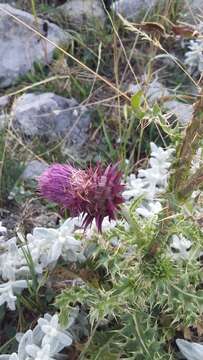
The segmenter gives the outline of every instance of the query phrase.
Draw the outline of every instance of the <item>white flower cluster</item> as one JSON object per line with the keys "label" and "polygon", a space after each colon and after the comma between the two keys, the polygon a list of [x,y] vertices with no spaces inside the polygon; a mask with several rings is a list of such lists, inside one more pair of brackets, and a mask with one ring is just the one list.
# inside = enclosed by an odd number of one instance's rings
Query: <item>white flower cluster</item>
{"label": "white flower cluster", "polygon": [[70,315],[69,322],[65,329],[62,329],[59,324],[58,313],[52,316],[49,314],[45,314],[43,318],[38,318],[38,323],[33,330],[29,330],[23,334],[17,334],[16,338],[19,342],[18,348],[18,352],[16,353],[0,355],[0,360],[52,360],[56,359],[57,354],[66,347],[69,347],[72,343],[72,337],[68,329],[73,325],[78,314],[78,310],[79,309],[75,308]]}
{"label": "white flower cluster", "polygon": [[198,360],[203,359],[203,345],[201,344],[196,343],[187,341],[183,339],[177,339],[176,342],[181,352],[187,360]]}
{"label": "white flower cluster", "polygon": [[203,164],[203,153],[202,148],[198,148],[194,157],[192,161],[191,172],[193,175]]}
{"label": "white flower cluster", "polygon": [[[122,219],[123,220],[109,220],[108,216],[106,216],[103,221],[102,226],[102,234],[100,234],[98,233],[98,229],[96,225],[96,221],[94,219],[91,225],[87,228],[84,235],[87,240],[90,240],[95,234],[98,238],[99,234],[101,236],[103,236],[104,233],[114,232],[112,232],[115,227],[120,226],[121,226],[127,231],[129,227],[129,225],[126,220]],[[114,239],[115,241],[115,237],[111,237],[112,241]]]}
{"label": "white flower cluster", "polygon": [[1,220],[0,223],[0,245],[2,241],[4,241],[5,236],[7,233],[7,229],[4,225],[3,227]]}
{"label": "white flower cluster", "polygon": [[166,190],[168,177],[169,175],[169,170],[171,163],[170,159],[174,149],[169,149],[165,150],[158,146],[151,142],[151,157],[149,161],[149,168],[145,169],[138,170],[138,176],[135,176],[135,173],[130,175],[127,180],[126,189],[123,194],[126,201],[128,201],[142,197],[144,201],[140,207],[136,209],[137,213],[145,217],[150,217],[160,212],[162,208],[161,203],[157,200],[160,193]]}
{"label": "white flower cluster", "polygon": [[170,244],[170,256],[175,260],[183,260],[188,259],[190,251],[189,253],[189,251],[192,245],[192,242],[184,237],[182,234],[178,235],[173,234]]}
{"label": "white flower cluster", "polygon": [[27,288],[28,284],[27,280],[21,279],[20,275],[21,271],[26,270],[27,273],[27,265],[25,259],[20,252],[19,248],[16,244],[16,238],[13,238],[8,241],[2,240],[1,243],[1,250],[2,252],[0,256],[0,273],[1,277],[5,282],[0,284],[0,305],[6,303],[10,310],[15,310],[15,303],[17,299],[16,295],[21,293],[23,289]]}
{"label": "white flower cluster", "polygon": [[15,310],[15,304],[17,299],[16,295],[21,293],[23,289],[28,288],[29,268],[26,258],[25,253],[30,255],[37,275],[40,276],[45,268],[53,268],[56,264],[58,259],[61,257],[66,261],[72,262],[77,261],[82,261],[86,258],[84,256],[81,242],[75,238],[74,234],[75,234],[76,227],[81,225],[81,218],[70,218],[63,223],[58,229],[39,228],[35,228],[32,234],[27,234],[27,242],[25,242],[20,246],[17,245],[17,239],[13,238],[7,241],[3,239],[1,242],[2,251],[0,255],[0,276],[4,282],[0,283],[0,305],[6,303],[10,310]]}
{"label": "white flower cluster", "polygon": [[78,218],[70,218],[63,223],[58,229],[49,228],[37,227],[33,230],[33,234],[27,234],[27,247],[32,257],[35,267],[37,274],[41,274],[44,268],[50,267],[53,268],[56,264],[61,255],[63,259],[70,262],[80,261],[84,261],[84,256],[82,252],[82,246],[81,241],[75,239],[75,232],[76,228],[81,226],[81,219],[77,217]]}
{"label": "white flower cluster", "polygon": [[189,70],[189,71],[198,70],[199,73],[201,74],[203,71],[203,41],[200,39],[196,39],[198,40],[190,40],[189,51],[186,52],[185,57],[185,64],[188,66]]}

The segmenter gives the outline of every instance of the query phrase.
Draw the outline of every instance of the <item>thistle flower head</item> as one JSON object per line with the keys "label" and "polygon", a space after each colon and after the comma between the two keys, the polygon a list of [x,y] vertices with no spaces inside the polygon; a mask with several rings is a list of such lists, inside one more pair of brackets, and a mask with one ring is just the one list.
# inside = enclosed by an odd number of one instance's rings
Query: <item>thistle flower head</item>
{"label": "thistle flower head", "polygon": [[85,170],[78,169],[69,165],[55,164],[49,167],[39,178],[39,193],[45,198],[60,205],[64,209],[69,209],[71,216],[78,216],[79,214],[83,214],[84,218],[83,224],[85,228],[95,219],[98,230],[101,231],[103,219],[108,216],[110,220],[115,219],[120,205],[124,200],[122,196],[122,192],[125,186],[121,184],[122,173],[117,170],[117,165],[110,165],[106,168],[103,168],[100,164],[93,168],[91,167]]}

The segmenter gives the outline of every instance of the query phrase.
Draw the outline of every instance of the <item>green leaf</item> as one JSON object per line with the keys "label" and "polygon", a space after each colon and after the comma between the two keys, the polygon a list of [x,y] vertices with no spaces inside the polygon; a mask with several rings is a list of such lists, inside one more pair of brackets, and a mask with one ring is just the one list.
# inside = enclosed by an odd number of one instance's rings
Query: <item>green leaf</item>
{"label": "green leaf", "polygon": [[142,102],[143,92],[144,91],[140,90],[134,94],[131,99],[131,105],[133,109],[133,110],[137,110],[139,109]]}

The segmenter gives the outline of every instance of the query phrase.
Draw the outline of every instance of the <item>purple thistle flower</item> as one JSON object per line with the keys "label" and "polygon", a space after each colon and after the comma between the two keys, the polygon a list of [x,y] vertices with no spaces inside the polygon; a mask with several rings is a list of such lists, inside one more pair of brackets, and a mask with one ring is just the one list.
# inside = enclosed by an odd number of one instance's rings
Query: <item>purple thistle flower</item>
{"label": "purple thistle flower", "polygon": [[83,224],[85,229],[95,219],[98,230],[101,232],[103,218],[108,216],[110,220],[115,219],[117,211],[119,210],[120,204],[124,202],[122,195],[125,186],[121,183],[122,173],[117,170],[117,165],[110,165],[105,169],[100,165],[98,165],[94,168],[91,167],[85,170],[75,168],[70,165],[54,164],[49,167],[39,178],[39,189],[40,195],[47,199],[60,205],[64,211],[64,209],[69,209],[71,216],[76,216],[83,214],[84,219]]}

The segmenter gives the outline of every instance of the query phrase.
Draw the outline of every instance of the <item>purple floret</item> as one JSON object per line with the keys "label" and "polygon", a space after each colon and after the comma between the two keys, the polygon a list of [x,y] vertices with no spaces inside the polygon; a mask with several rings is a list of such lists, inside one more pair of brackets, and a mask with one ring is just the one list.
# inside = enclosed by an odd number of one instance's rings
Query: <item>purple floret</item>
{"label": "purple floret", "polygon": [[60,205],[64,211],[64,209],[69,209],[71,216],[77,216],[82,214],[84,218],[83,224],[85,228],[92,223],[93,219],[95,219],[98,230],[101,231],[103,219],[108,216],[110,220],[115,219],[120,206],[123,202],[122,192],[125,186],[121,184],[122,173],[117,170],[117,165],[110,165],[105,169],[100,165],[98,165],[94,168],[91,167],[85,170],[78,169],[69,165],[55,164],[49,167],[39,178],[39,191],[41,196]]}

